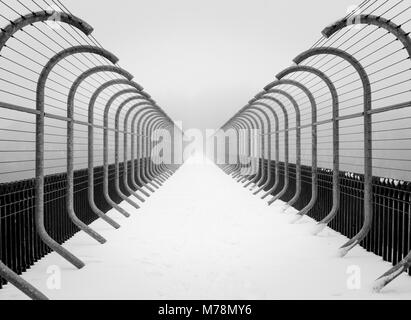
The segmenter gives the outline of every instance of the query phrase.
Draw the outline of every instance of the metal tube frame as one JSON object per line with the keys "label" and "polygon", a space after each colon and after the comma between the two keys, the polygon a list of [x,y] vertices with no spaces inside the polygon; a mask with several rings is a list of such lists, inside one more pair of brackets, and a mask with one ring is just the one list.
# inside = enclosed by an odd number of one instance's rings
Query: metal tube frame
{"label": "metal tube frame", "polygon": [[[68,178],[67,189],[67,209],[70,214],[72,221],[81,229],[89,233],[91,229],[83,223],[76,217],[73,206],[74,198],[74,149],[74,123],[70,120],[67,124],[67,174]],[[100,66],[88,70],[79,76],[72,85],[68,96],[67,109],[67,117],[73,121],[74,118],[74,101],[76,93],[78,89],[84,80],[93,75],[100,72],[112,72],[129,78],[133,77],[127,72],[114,66]],[[94,165],[93,160],[94,156],[93,143],[88,143],[88,170],[93,172],[93,174],[88,174],[88,199],[90,207],[95,214],[111,225],[116,228],[120,227],[115,221],[109,218],[102,212],[98,209],[94,201]],[[90,140],[90,135],[94,135],[94,123],[93,114],[91,111],[91,118],[89,113],[88,139]],[[114,64],[117,63],[118,59],[101,48],[101,56],[106,57]],[[104,239],[99,239],[97,236],[97,241],[105,243]],[[94,237],[93,232],[90,236]]]}
{"label": "metal tube frame", "polygon": [[334,218],[337,214],[340,207],[340,183],[339,179],[340,169],[340,162],[339,151],[340,147],[339,128],[339,100],[336,88],[332,81],[326,74],[319,70],[308,66],[300,66],[300,63],[312,56],[310,53],[314,51],[311,49],[298,56],[294,61],[298,65],[285,70],[281,73],[281,77],[283,77],[296,72],[303,72],[313,74],[321,79],[325,83],[331,94],[332,106],[332,114],[333,132],[332,136],[333,144],[333,205],[331,210],[327,216],[322,221],[318,223],[316,230],[314,230],[314,234],[320,233]]}
{"label": "metal tube frame", "polygon": [[[302,185],[301,172],[301,120],[301,116],[299,106],[295,99],[290,94],[285,91],[274,88],[281,85],[282,85],[283,81],[278,81],[271,84],[271,89],[267,91],[263,91],[256,96],[257,99],[261,99],[265,97],[270,97],[270,94],[278,94],[283,96],[290,101],[293,106],[295,112],[296,122],[296,190],[295,194],[291,200],[287,203],[283,209],[285,211],[297,202],[301,194]],[[279,131],[274,134],[279,134]]]}
{"label": "metal tube frame", "polygon": [[[324,29],[322,33],[327,39],[337,32],[352,24],[359,24],[372,25],[386,30],[402,43],[408,54],[408,56],[411,60],[411,39],[409,35],[400,25],[396,25],[395,23],[380,16],[359,14],[354,17],[356,18],[349,22],[347,18],[341,19]],[[411,251],[407,256],[395,266],[388,271],[376,280],[374,285],[373,290],[377,292],[381,291],[384,287],[398,277],[402,273],[407,271],[411,266]],[[367,175],[371,173],[369,172],[365,174],[367,180],[365,183],[369,184],[364,193],[371,192],[371,196],[367,193],[367,200],[365,197],[364,201],[368,201],[368,206],[364,206],[367,213],[372,215],[373,206],[372,191],[372,171],[371,174],[371,178]],[[372,123],[372,116],[366,112],[364,115],[365,124]],[[371,148],[366,156],[372,158],[372,150]],[[372,141],[366,141],[367,146],[372,148]],[[393,110],[393,108],[389,108],[389,110]],[[366,157],[365,161],[368,161]]]}
{"label": "metal tube frame", "polygon": [[[310,102],[312,113],[311,125],[312,145],[312,195],[309,204],[298,213],[296,219],[290,223],[294,223],[301,219],[302,217],[312,209],[317,201],[318,197],[318,172],[317,168],[318,164],[317,139],[317,106],[316,101],[313,95],[310,90],[299,82],[292,80],[288,80],[282,79],[281,74],[277,75],[277,79],[282,81],[282,84],[290,85],[296,87],[302,91],[308,98]],[[265,87],[265,91],[271,90],[274,86],[278,85],[278,81],[274,81],[274,82]]]}

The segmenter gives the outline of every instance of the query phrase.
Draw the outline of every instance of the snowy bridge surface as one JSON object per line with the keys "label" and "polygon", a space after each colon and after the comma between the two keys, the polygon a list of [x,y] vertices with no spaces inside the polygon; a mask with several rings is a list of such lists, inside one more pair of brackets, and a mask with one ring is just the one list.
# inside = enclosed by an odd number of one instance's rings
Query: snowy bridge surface
{"label": "snowy bridge surface", "polygon": [[[115,231],[100,219],[92,224],[93,228],[107,238],[108,242],[104,246],[91,241],[85,233],[79,233],[64,245],[85,262],[87,267],[77,270],[55,253],[49,255],[34,266],[30,271],[22,276],[52,299],[318,299],[411,299],[411,278],[405,274],[378,294],[372,293],[371,286],[376,276],[387,270],[391,265],[360,247],[354,248],[348,257],[342,258],[337,257],[337,248],[348,239],[328,228],[319,236],[312,236],[310,232],[315,225],[314,221],[307,217],[295,224],[288,223],[293,219],[294,212],[283,213],[276,207],[268,207],[266,202],[254,196],[213,164],[189,161],[154,194],[138,211],[123,202],[122,206],[131,212],[132,216],[128,219],[112,210],[108,214],[122,225],[121,232]],[[9,284],[0,293],[0,299],[26,299],[25,295]]]}

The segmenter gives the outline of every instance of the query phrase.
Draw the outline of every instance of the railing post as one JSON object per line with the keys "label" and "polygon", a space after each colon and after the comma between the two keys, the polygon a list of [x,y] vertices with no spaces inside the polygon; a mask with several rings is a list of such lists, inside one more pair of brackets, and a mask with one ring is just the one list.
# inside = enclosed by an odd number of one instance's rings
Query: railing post
{"label": "railing post", "polygon": [[[283,209],[285,211],[292,206],[297,202],[301,194],[301,117],[299,108],[298,104],[294,98],[289,94],[285,91],[278,89],[273,89],[277,86],[281,85],[283,81],[277,81],[271,84],[271,89],[267,91],[264,91],[257,95],[256,98],[261,99],[265,98],[266,99],[272,100],[271,94],[278,94],[283,96],[290,101],[294,108],[296,120],[296,182],[296,191],[293,197],[286,205]],[[275,133],[278,135],[278,132]],[[276,102],[280,100],[276,100]]]}
{"label": "railing post", "polygon": [[[94,196],[94,126],[94,110],[89,108],[88,113],[88,124],[89,122],[88,131],[88,200],[90,207],[94,213],[116,229],[120,228],[119,224],[110,218],[99,209],[95,203]],[[104,72],[113,72],[127,77],[131,79],[131,75],[123,70],[114,66],[98,66],[87,71],[80,75],[73,84],[70,90],[68,98],[68,109],[73,115],[74,111],[74,100],[78,89],[87,78],[97,73]],[[73,130],[68,134],[73,136]],[[114,63],[115,59],[111,61]]]}
{"label": "railing post", "polygon": [[[408,56],[411,60],[411,39],[408,34],[400,25],[396,25],[393,21],[384,18],[380,16],[359,14],[354,17],[356,18],[349,22],[347,18],[341,19],[324,29],[322,33],[327,39],[337,32],[353,24],[359,24],[372,25],[386,30],[402,43],[408,54]],[[377,280],[374,285],[374,291],[379,292],[389,283],[397,277],[403,272],[407,271],[411,266],[411,251],[409,254],[399,263]],[[364,200],[370,202],[366,205],[368,210],[371,210],[371,216],[372,214],[372,205],[373,201],[372,196],[372,181],[370,186],[366,186],[366,199]],[[370,138],[365,140],[365,148],[369,148],[368,152],[365,161],[370,164],[367,158],[368,156],[372,160],[372,137],[368,137]],[[366,130],[370,130],[369,134],[371,135],[371,126],[372,122],[371,115],[366,114],[363,119],[366,123]],[[365,174],[366,184],[370,184],[369,180],[372,179],[372,171]]]}
{"label": "railing post", "polygon": [[[124,135],[123,140],[124,148],[123,146],[124,156],[124,162],[128,162],[128,134],[131,133],[131,159],[132,163],[130,172],[132,185],[134,186],[137,191],[139,191],[148,197],[151,195],[138,186],[135,180],[135,161],[136,163],[135,154],[135,128],[131,123],[131,128],[130,133],[126,131],[131,113],[137,108],[143,106],[154,106],[155,102],[150,99],[146,99],[146,101],[138,103],[134,105],[128,110],[126,115],[124,119]],[[128,183],[128,178],[127,180],[128,173],[128,169],[126,166],[124,169],[123,182],[130,193],[142,202],[146,201],[144,199],[134,192]]]}
{"label": "railing post", "polygon": [[[36,190],[41,192],[36,192],[36,204],[35,221],[36,229],[40,231],[39,235],[55,248],[60,249],[62,248],[50,238],[44,228],[44,164],[44,145],[36,149],[36,164],[38,160],[36,167]],[[26,26],[46,21],[54,14],[43,11],[38,12],[33,12],[19,18],[11,22],[0,31],[0,53],[8,41],[16,33],[21,30]],[[13,284],[21,290],[25,294],[34,299],[45,299],[46,297],[7,267],[0,262],[0,276]],[[72,15],[61,13],[60,18],[61,22],[71,25],[87,35],[92,34],[93,28],[82,20]],[[44,142],[44,128],[43,132],[40,130],[36,130],[36,140]],[[36,116],[36,122],[44,124],[44,114]],[[81,268],[84,264],[77,260],[76,266]],[[72,261],[76,260],[75,256],[69,255]]]}
{"label": "railing post", "polygon": [[[333,139],[333,205],[330,212],[317,226],[316,230],[314,230],[314,234],[320,233],[334,218],[337,214],[340,206],[340,184],[339,180],[340,168],[339,151],[340,147],[339,140],[339,123],[338,119],[339,115],[339,101],[336,88],[328,76],[319,70],[308,66],[294,66],[296,67],[291,67],[283,71],[280,76],[282,77],[297,72],[304,72],[313,74],[320,78],[327,86],[331,94],[332,102],[332,111],[333,133],[332,137]],[[312,56],[316,55],[313,50],[308,50],[297,57],[294,61],[297,65]]]}

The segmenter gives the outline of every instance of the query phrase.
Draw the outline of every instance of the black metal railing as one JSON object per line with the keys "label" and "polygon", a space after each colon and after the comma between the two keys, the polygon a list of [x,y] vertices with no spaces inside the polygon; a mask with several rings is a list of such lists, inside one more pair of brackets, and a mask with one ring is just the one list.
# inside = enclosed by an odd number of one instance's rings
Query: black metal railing
{"label": "black metal railing", "polygon": [[[403,181],[380,177],[373,177],[373,194],[374,222],[369,234],[360,244],[366,250],[382,257],[386,261],[395,265],[405,258],[411,249],[411,182]],[[364,182],[363,175],[350,172],[340,172],[341,194],[341,205],[336,217],[328,226],[334,230],[349,238],[358,233],[363,224],[363,202]],[[333,172],[328,169],[318,168],[319,184],[319,197],[314,207],[309,211],[308,216],[319,222],[328,214],[332,206],[332,200]],[[311,168],[307,166],[302,166],[302,194],[294,206],[298,210],[303,209],[309,202],[311,198]],[[287,203],[295,193],[295,164],[289,165],[290,185],[285,195],[280,199]],[[282,189],[284,182],[284,163],[280,162],[279,186],[275,193]],[[267,170],[268,162],[260,160],[261,165],[258,175],[261,175],[262,170]],[[265,189],[269,190],[275,182],[274,162],[272,162],[272,184]]]}

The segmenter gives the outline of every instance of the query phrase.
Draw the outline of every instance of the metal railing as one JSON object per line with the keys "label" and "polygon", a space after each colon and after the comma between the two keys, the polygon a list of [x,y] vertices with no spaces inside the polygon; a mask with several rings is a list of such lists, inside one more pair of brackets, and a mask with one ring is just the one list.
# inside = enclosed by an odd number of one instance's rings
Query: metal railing
{"label": "metal railing", "polygon": [[178,166],[155,161],[157,145],[153,140],[161,128],[170,134],[166,136],[168,149],[162,151],[174,154],[173,138],[176,128],[172,120],[139,84],[132,81],[133,75],[117,66],[118,58],[103,48],[91,34],[93,30],[87,23],[73,15],[61,2],[52,0],[57,9],[50,10],[43,1],[0,1],[1,19],[5,21],[0,33],[0,80],[3,86],[0,90],[0,108],[2,112],[0,119],[0,154],[1,158],[0,183],[0,288],[9,281],[34,300],[48,298],[19,276],[36,262],[53,250],[77,268],[82,268],[84,263],[61,245],[77,232],[82,231],[101,244],[107,240],[88,225],[100,218],[116,229],[121,228],[118,223],[105,214],[113,208],[129,218],[130,213],[121,206],[121,202],[125,201],[136,209],[177,170]]}
{"label": "metal railing", "polygon": [[[244,107],[220,128],[223,132],[232,129],[251,130],[243,122],[246,117],[255,119],[257,128],[261,130],[261,158],[245,147],[250,142],[238,135],[238,158],[263,163],[258,173],[250,177],[244,170],[244,161],[221,166],[225,171],[247,187],[258,188],[256,195],[265,190],[264,199],[271,195],[270,205],[280,199],[285,202],[284,211],[292,206],[299,211],[293,224],[307,214],[319,222],[313,234],[318,234],[328,225],[351,239],[339,249],[340,257],[346,256],[353,247],[359,244],[394,264],[393,268],[375,281],[374,290],[378,291],[411,267],[409,186],[411,179],[409,167],[411,153],[406,143],[411,140],[408,114],[411,106],[411,39],[408,32],[411,28],[411,6],[403,1],[375,1],[363,1],[359,7],[342,19],[324,29],[320,40],[293,60],[295,65],[277,74],[276,80],[269,84]],[[275,114],[268,121],[258,120],[268,110]],[[276,130],[267,132],[266,128],[270,122],[275,125]],[[275,151],[269,140],[268,136],[275,136]],[[294,159],[290,160],[290,152],[295,150]]]}

